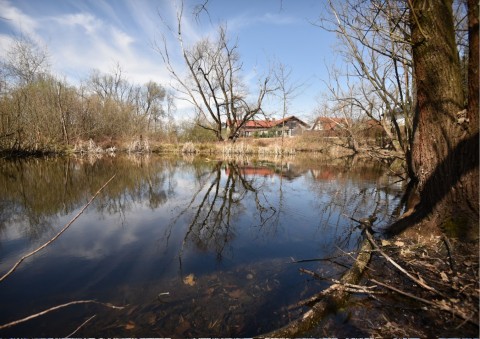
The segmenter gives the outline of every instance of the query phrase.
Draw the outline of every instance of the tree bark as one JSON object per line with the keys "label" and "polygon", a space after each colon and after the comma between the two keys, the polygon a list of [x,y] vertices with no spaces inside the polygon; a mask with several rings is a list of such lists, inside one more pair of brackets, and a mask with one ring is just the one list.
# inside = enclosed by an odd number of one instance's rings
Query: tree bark
{"label": "tree bark", "polygon": [[467,114],[470,119],[461,119],[465,106],[460,67],[460,62],[455,37],[452,8],[452,0],[418,0],[409,2],[411,13],[411,29],[413,48],[414,71],[417,93],[414,126],[414,135],[412,151],[412,163],[421,198],[419,206],[422,210],[422,217],[427,216],[432,223],[437,225],[449,223],[454,235],[465,235],[478,227],[478,121],[478,10],[477,14],[477,29],[473,36],[477,35],[477,75],[473,76],[477,82],[477,102],[473,108],[474,97]]}
{"label": "tree bark", "polygon": [[470,121],[470,124],[478,127],[479,107],[479,4],[478,0],[468,0],[468,20],[469,42],[469,53],[468,76],[468,110],[467,115]]}

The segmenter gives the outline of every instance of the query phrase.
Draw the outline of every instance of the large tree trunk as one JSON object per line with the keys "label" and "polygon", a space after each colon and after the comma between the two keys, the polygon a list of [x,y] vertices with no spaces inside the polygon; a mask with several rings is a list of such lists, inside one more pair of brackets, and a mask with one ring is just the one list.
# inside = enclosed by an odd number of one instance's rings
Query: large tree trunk
{"label": "large tree trunk", "polygon": [[471,126],[476,126],[478,132],[479,114],[479,4],[478,0],[468,0],[468,20],[469,42],[469,53],[468,76],[468,116]]}
{"label": "large tree trunk", "polygon": [[[417,89],[417,97],[414,127],[414,138],[412,150],[412,163],[420,194],[419,208],[423,217],[428,216],[432,225],[444,225],[455,235],[460,236],[465,235],[478,228],[478,159],[479,155],[478,138],[478,97],[474,108],[470,107],[468,113],[464,111],[465,103],[463,92],[459,58],[455,38],[451,0],[411,0],[411,22],[413,49],[414,73]],[[477,74],[472,75],[476,77],[478,93],[478,42],[477,44]],[[478,26],[473,35],[478,35]]]}

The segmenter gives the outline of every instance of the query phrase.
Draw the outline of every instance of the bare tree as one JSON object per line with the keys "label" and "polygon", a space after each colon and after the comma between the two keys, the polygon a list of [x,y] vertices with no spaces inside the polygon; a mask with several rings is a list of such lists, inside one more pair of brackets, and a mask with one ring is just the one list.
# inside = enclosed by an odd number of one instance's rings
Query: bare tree
{"label": "bare tree", "polygon": [[135,106],[137,111],[137,115],[143,116],[147,121],[147,131],[151,131],[153,121],[153,131],[157,132],[157,125],[160,119],[166,115],[162,104],[166,96],[166,91],[164,87],[157,83],[152,81],[150,81],[142,86],[137,86],[135,89]]}
{"label": "bare tree", "polygon": [[[465,26],[463,11],[451,0],[391,1],[369,1],[349,0],[336,2],[329,0],[330,18],[323,18],[320,24],[323,28],[336,33],[345,44],[344,55],[353,67],[353,74],[358,78],[364,101],[372,104],[371,112],[375,111],[374,104],[380,102],[383,115],[387,115],[397,138],[395,148],[406,155],[409,175],[413,182],[417,182],[421,200],[411,217],[398,225],[422,220],[428,215],[437,225],[450,219],[454,233],[465,236],[476,229],[478,234],[478,51],[478,2],[468,2],[469,50],[469,66],[473,75],[468,77],[468,92],[462,75],[459,51],[467,50],[461,46],[466,43],[465,35],[458,32]],[[399,113],[403,113],[405,120],[403,131],[396,118]],[[465,92],[469,97],[465,101]]]}
{"label": "bare tree", "polygon": [[283,150],[284,139],[284,135],[285,119],[289,111],[291,102],[298,94],[300,90],[304,85],[304,84],[296,82],[292,82],[291,75],[292,69],[288,66],[279,61],[275,66],[273,72],[273,77],[276,84],[275,95],[281,99],[282,110],[281,108],[283,122],[281,127],[282,131],[281,143],[281,147]]}
{"label": "bare tree", "polygon": [[[341,53],[350,66],[345,75],[349,81],[356,80],[358,90],[355,97],[345,97],[344,100],[351,100],[353,106],[360,103],[365,114],[379,123],[391,139],[395,150],[403,153],[407,158],[410,151],[412,134],[413,100],[411,93],[412,83],[411,46],[409,42],[409,31],[407,9],[401,1],[373,1],[365,2],[356,0],[340,1],[329,0],[328,7],[331,16],[322,18],[319,24],[322,28],[335,33],[343,43]],[[404,124],[399,124],[400,116],[403,117]]]}
{"label": "bare tree", "polygon": [[88,84],[91,90],[103,100],[110,99],[120,102],[124,102],[132,99],[133,90],[131,85],[124,76],[120,64],[117,63],[110,73],[103,73],[95,69],[92,71],[88,80]]}
{"label": "bare tree", "polygon": [[2,65],[3,71],[7,77],[11,79],[10,83],[16,84],[20,86],[30,84],[41,77],[49,73],[49,56],[46,47],[40,47],[28,38],[22,36],[13,40],[13,42],[6,54],[6,58]]}
{"label": "bare tree", "polygon": [[177,28],[175,35],[181,49],[181,53],[188,72],[188,78],[182,78],[173,66],[165,36],[162,45],[157,44],[156,49],[161,56],[168,70],[177,83],[177,89],[194,107],[197,115],[196,119],[201,127],[214,133],[218,141],[224,140],[222,133],[224,125],[228,126],[227,139],[233,141],[238,138],[240,129],[250,120],[262,112],[262,104],[265,96],[273,90],[270,86],[270,78],[267,76],[260,81],[256,99],[249,100],[249,93],[242,77],[242,66],[238,51],[238,42],[231,43],[227,37],[226,27],[220,26],[215,41],[205,38],[190,47],[185,46],[182,30],[183,3],[177,14]]}
{"label": "bare tree", "polygon": [[38,46],[32,41],[24,37],[19,37],[13,41],[13,43],[7,51],[5,59],[0,64],[3,76],[2,101],[2,109],[0,112],[0,116],[2,147],[17,150],[21,149],[25,147],[30,148],[35,144],[35,140],[38,139],[39,129],[37,121],[32,117],[38,117],[38,103],[46,97],[35,95],[38,91],[36,85],[47,78],[49,74],[48,53],[46,49]]}

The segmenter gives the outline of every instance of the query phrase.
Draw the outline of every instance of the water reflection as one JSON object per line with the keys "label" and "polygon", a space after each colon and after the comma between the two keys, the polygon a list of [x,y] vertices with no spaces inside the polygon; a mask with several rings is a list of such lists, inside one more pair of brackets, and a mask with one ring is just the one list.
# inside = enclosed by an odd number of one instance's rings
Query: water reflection
{"label": "water reflection", "polygon": [[[200,181],[199,188],[188,205],[180,215],[192,208],[195,201],[199,201],[195,207],[196,211],[187,229],[182,245],[180,259],[187,241],[193,242],[200,251],[215,251],[217,260],[221,260],[223,252],[226,246],[234,237],[236,232],[235,225],[240,215],[250,208],[243,204],[247,195],[251,195],[255,205],[256,220],[261,227],[275,214],[275,210],[264,197],[260,195],[261,185],[253,178],[246,178],[245,168],[233,162],[216,161],[213,166],[210,173],[205,179]],[[222,168],[225,175],[222,177]]]}
{"label": "water reflection", "polygon": [[[0,186],[0,272],[5,272],[20,256],[43,243],[62,227],[114,173],[115,178],[82,217],[40,256],[34,258],[0,285],[0,318],[5,322],[57,304],[81,298],[131,305],[125,312],[94,311],[100,315],[77,335],[134,336],[252,336],[280,325],[288,319],[274,313],[303,295],[311,294],[320,287],[299,274],[291,259],[304,259],[337,255],[355,249],[360,233],[349,217],[360,218],[373,214],[378,217],[376,228],[385,224],[398,203],[401,188],[384,169],[352,159],[336,161],[305,158],[250,159],[246,158],[221,160],[130,155],[126,156],[94,158],[50,158],[0,162]],[[0,333],[4,336],[15,335],[59,336],[67,334],[87,318],[86,309],[65,311],[54,321],[48,318]],[[311,267],[331,276],[340,275],[345,268],[334,263],[313,263]],[[168,297],[157,298],[163,292],[169,292]]]}
{"label": "water reflection", "polygon": [[147,203],[150,208],[154,209],[165,203],[170,195],[174,194],[176,184],[172,181],[175,164],[170,161],[161,160],[153,162],[147,157],[140,158],[131,156],[127,158],[114,159],[110,158],[97,159],[93,164],[91,158],[68,158],[30,159],[19,161],[2,161],[0,167],[0,181],[3,191],[0,197],[2,205],[15,208],[2,208],[0,227],[5,228],[7,222],[13,222],[27,226],[26,234],[31,234],[33,239],[38,237],[53,220],[49,219],[55,216],[69,214],[74,210],[83,205],[109,177],[117,172],[117,178],[107,187],[107,194],[97,199],[96,207],[99,212],[112,214],[122,213],[131,208],[131,204],[137,202]]}

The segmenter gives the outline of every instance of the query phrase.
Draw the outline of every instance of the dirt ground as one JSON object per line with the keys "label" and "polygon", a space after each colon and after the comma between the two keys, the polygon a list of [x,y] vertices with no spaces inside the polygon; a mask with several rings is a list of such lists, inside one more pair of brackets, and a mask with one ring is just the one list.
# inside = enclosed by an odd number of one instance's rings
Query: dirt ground
{"label": "dirt ground", "polygon": [[471,243],[466,243],[459,239],[448,239],[439,234],[420,235],[412,232],[389,240],[377,240],[381,251],[393,260],[403,269],[425,286],[421,286],[397,268],[381,253],[375,252],[367,271],[359,285],[371,287],[365,292],[353,293],[346,307],[335,312],[312,330],[307,336],[323,337],[327,336],[344,337],[348,336],[365,337],[479,337],[479,256],[478,239]]}

